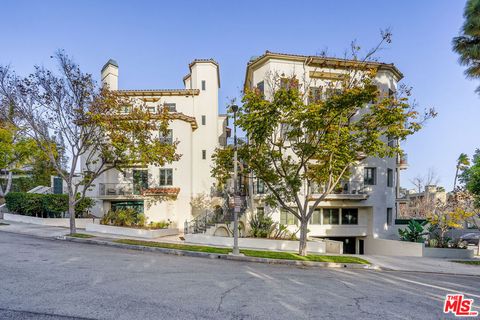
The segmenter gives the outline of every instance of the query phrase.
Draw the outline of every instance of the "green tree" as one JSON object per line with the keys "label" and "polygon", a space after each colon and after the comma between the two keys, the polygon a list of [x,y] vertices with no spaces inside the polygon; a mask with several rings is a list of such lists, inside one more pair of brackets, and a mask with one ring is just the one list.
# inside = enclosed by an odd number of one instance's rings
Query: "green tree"
{"label": "green tree", "polygon": [[[149,113],[145,103],[124,98],[116,92],[97,85],[90,74],[84,73],[64,52],[60,51],[55,55],[60,69],[57,73],[42,67],[35,67],[35,72],[25,78],[20,78],[4,67],[0,67],[0,95],[4,101],[9,100],[14,106],[26,128],[27,132],[64,182],[68,191],[69,201],[70,229],[71,233],[76,233],[75,220],[75,205],[84,199],[87,191],[93,186],[96,179],[105,172],[115,168],[121,170],[136,165],[145,165],[152,164],[161,166],[168,162],[177,160],[179,156],[176,152],[176,143],[168,144],[156,138],[155,133],[160,131],[167,135],[169,119],[168,109],[164,108],[157,114]],[[64,158],[62,150],[58,150],[57,146],[62,146],[66,151]],[[123,114],[126,105],[131,111],[127,114]]]}
{"label": "green tree", "polygon": [[470,162],[469,158],[465,153],[461,153],[457,160],[456,170],[455,175],[453,189],[455,190],[457,185],[457,181],[459,174],[460,173],[467,169],[470,164]]}
{"label": "green tree", "polygon": [[[247,171],[245,175],[251,170],[256,177],[264,182],[269,190],[268,201],[270,205],[278,205],[292,214],[300,220],[300,235],[299,254],[306,255],[307,225],[314,211],[325,198],[338,186],[340,181],[350,176],[350,169],[367,157],[393,157],[402,152],[397,144],[388,144],[388,139],[403,140],[421,128],[424,119],[435,114],[433,110],[428,111],[423,118],[408,101],[410,90],[404,87],[395,94],[389,95],[381,92],[375,80],[377,70],[375,66],[353,56],[359,62],[354,64],[346,63],[342,65],[344,74],[337,82],[333,82],[328,94],[321,100],[305,98],[309,90],[307,83],[300,83],[296,78],[282,79],[274,75],[268,82],[274,84],[270,89],[273,93],[271,97],[266,97],[258,90],[247,90],[242,98],[243,106],[239,109],[237,124],[246,134],[249,139],[248,143],[239,147],[239,155]],[[226,177],[225,170],[217,168],[220,177]],[[231,158],[221,153],[217,158],[223,160]],[[389,35],[385,35],[383,41],[389,41]]]}
{"label": "green tree", "polygon": [[[465,73],[468,78],[480,78],[480,0],[468,0],[464,12],[465,21],[461,30],[461,35],[453,39],[453,50],[460,55],[459,61],[462,65],[467,66]],[[480,94],[480,86],[475,91]]]}
{"label": "green tree", "polygon": [[8,121],[4,119],[3,121],[0,121],[0,168],[4,175],[4,180],[5,185],[0,184],[0,197],[3,197],[10,192],[12,187],[13,173],[16,171],[21,171],[25,165],[31,163],[35,157],[36,145],[34,140],[23,135],[21,131]]}

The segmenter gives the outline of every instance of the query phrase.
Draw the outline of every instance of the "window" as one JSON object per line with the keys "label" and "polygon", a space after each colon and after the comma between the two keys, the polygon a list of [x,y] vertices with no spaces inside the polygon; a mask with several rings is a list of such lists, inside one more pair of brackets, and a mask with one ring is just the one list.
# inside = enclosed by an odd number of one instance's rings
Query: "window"
{"label": "window", "polygon": [[264,81],[260,81],[262,82],[257,83],[257,88],[258,92],[262,95],[264,95]]}
{"label": "window", "polygon": [[144,211],[144,201],[123,201],[119,202],[113,202],[111,203],[111,207],[112,211],[116,211],[122,209],[133,209],[139,214],[143,213]]}
{"label": "window", "polygon": [[393,170],[391,169],[387,169],[387,187],[393,187]]}
{"label": "window", "polygon": [[318,102],[322,100],[322,88],[320,87],[312,87],[310,88],[309,103],[313,103]]}
{"label": "window", "polygon": [[170,128],[169,130],[168,128],[166,136],[161,130],[159,133],[159,138],[161,143],[166,144],[173,144],[173,132]]}
{"label": "window", "polygon": [[290,212],[283,208],[281,208],[280,215],[280,224],[285,225],[296,225],[298,224],[298,220],[296,216],[292,215],[294,214]]}
{"label": "window", "polygon": [[392,224],[393,212],[392,208],[387,208],[387,215],[386,219],[387,225],[391,225]]}
{"label": "window", "polygon": [[299,85],[298,80],[294,78],[281,78],[280,81],[280,88],[283,89],[289,90],[292,89],[298,89]]}
{"label": "window", "polygon": [[205,160],[206,158],[206,150],[202,150],[202,159]]}
{"label": "window", "polygon": [[346,209],[342,209],[342,215],[341,213],[342,220],[342,224],[349,225],[355,224],[354,225],[358,224],[358,209],[356,208],[344,208]]}
{"label": "window", "polygon": [[204,80],[203,79],[201,83],[202,91],[205,91],[206,89],[206,81]]}
{"label": "window", "polygon": [[176,103],[164,103],[164,107],[167,108],[168,111],[170,112],[174,112],[178,111],[176,109]]}
{"label": "window", "polygon": [[342,93],[342,90],[337,88],[327,88],[325,94],[325,98],[327,99],[340,94]]}
{"label": "window", "polygon": [[204,115],[202,115],[201,121],[202,125],[206,125],[206,116]]}
{"label": "window", "polygon": [[133,170],[133,190],[135,195],[137,195],[141,194],[143,190],[148,189],[148,170],[142,169],[144,170]]}
{"label": "window", "polygon": [[323,212],[323,224],[328,225],[338,225],[339,223],[339,209],[334,209],[330,208],[326,209],[324,207]]}
{"label": "window", "polygon": [[257,179],[256,182],[256,194],[264,194],[265,192],[265,185],[263,181],[264,180]]}
{"label": "window", "polygon": [[316,209],[315,209],[310,219],[310,224],[321,224],[321,210],[322,209],[318,208]]}
{"label": "window", "polygon": [[160,169],[160,174],[159,185],[162,186],[169,186],[173,185],[173,169]]}
{"label": "window", "polygon": [[130,113],[132,108],[131,106],[123,106],[121,110],[121,113],[126,114]]}
{"label": "window", "polygon": [[365,167],[367,168],[364,168],[364,184],[367,185],[375,185],[376,183],[376,168],[369,167]]}
{"label": "window", "polygon": [[149,113],[156,113],[156,107],[154,106],[150,106],[147,108]]}

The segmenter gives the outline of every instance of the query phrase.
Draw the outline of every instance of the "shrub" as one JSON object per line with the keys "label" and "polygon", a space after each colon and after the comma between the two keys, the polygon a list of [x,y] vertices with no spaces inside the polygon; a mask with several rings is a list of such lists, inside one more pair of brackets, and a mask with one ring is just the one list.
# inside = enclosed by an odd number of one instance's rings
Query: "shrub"
{"label": "shrub", "polygon": [[148,224],[148,228],[153,229],[163,229],[168,228],[171,223],[169,219],[168,221],[164,221],[154,222],[153,221]]}
{"label": "shrub", "polygon": [[272,218],[264,213],[260,212],[252,216],[249,222],[251,230],[250,233],[252,237],[257,238],[268,238],[272,232],[276,225]]}
{"label": "shrub", "polygon": [[[22,215],[46,218],[50,217],[55,218],[62,217],[64,213],[68,211],[68,196],[63,194],[39,194],[19,192],[10,192],[5,198],[7,209],[11,212]],[[94,200],[87,197],[77,203],[75,210],[76,217],[83,217],[88,210],[94,205]]]}
{"label": "shrub", "polygon": [[109,210],[101,219],[100,223],[104,225],[120,226],[127,227],[145,227],[146,219],[144,214],[138,212],[132,208],[123,208],[125,209]]}
{"label": "shrub", "polygon": [[428,233],[424,231],[424,228],[427,222],[426,221],[422,222],[419,222],[415,220],[410,220],[410,221],[405,229],[398,229],[399,235],[402,241],[417,242],[423,242],[424,238],[422,237]]}

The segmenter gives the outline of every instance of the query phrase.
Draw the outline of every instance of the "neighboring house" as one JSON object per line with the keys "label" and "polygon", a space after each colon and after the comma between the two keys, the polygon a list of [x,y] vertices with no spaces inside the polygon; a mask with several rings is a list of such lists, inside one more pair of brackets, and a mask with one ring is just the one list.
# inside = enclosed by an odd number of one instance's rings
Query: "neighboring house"
{"label": "neighboring house", "polygon": [[[184,77],[184,89],[157,89],[131,90],[118,88],[118,64],[112,60],[108,61],[102,69],[101,76],[102,82],[121,95],[130,99],[145,102],[154,114],[159,108],[165,106],[169,109],[171,121],[168,136],[160,136],[157,138],[172,142],[178,140],[177,153],[182,156],[179,160],[161,167],[154,166],[130,168],[125,174],[115,170],[108,171],[96,180],[94,188],[86,194],[98,201],[91,213],[101,216],[111,209],[130,207],[144,213],[149,221],[171,220],[174,226],[182,228],[185,221],[191,219],[191,200],[201,194],[210,194],[214,181],[210,173],[213,164],[211,157],[214,151],[227,137],[227,116],[218,114],[218,94],[220,83],[218,62],[210,60],[195,60],[189,64],[189,74]],[[124,112],[130,112],[127,105]]]}
{"label": "neighboring house", "polygon": [[434,185],[428,185],[423,192],[418,192],[418,190],[405,190],[397,200],[399,208],[399,213],[398,218],[406,219],[415,218],[419,218],[423,219],[427,217],[428,211],[432,209],[437,203],[446,203],[447,195],[445,188]]}
{"label": "neighboring house", "polygon": [[[399,169],[406,169],[406,159],[400,156],[396,158],[367,158],[352,170],[351,178],[341,183],[336,192],[327,196],[326,201],[321,202],[319,208],[313,215],[308,228],[310,237],[316,237],[344,241],[344,253],[363,253],[364,240],[368,237],[378,238],[397,238],[397,232],[394,223],[397,214],[396,203],[397,194],[399,190]],[[311,91],[305,93],[305,99],[320,99],[332,88],[331,83],[340,77],[344,68],[360,63],[356,61],[347,61],[343,59],[273,53],[267,51],[264,55],[254,58],[248,63],[245,78],[245,88],[260,90],[268,100],[275,90],[274,86],[282,85],[287,79],[293,76],[298,80],[298,87],[303,91],[306,87]],[[256,181],[255,186],[255,202],[256,210],[261,210],[271,214],[272,218],[279,223],[288,225],[290,230],[297,230],[299,226],[297,219],[290,213],[278,208],[274,209],[270,208],[264,203],[262,193],[267,192],[261,181]],[[369,62],[373,67],[379,68],[376,78],[382,92],[390,95],[396,91],[397,83],[403,76],[399,70],[392,64]],[[387,143],[397,143],[395,140]]]}

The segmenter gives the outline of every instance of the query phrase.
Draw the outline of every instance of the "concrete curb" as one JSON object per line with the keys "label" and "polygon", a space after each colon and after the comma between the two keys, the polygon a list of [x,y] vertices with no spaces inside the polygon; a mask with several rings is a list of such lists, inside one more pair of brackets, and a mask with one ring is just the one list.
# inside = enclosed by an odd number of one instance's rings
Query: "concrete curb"
{"label": "concrete curb", "polygon": [[56,239],[67,241],[97,245],[101,245],[127,249],[151,252],[157,252],[181,256],[198,257],[214,259],[219,259],[235,261],[239,261],[272,264],[287,265],[305,267],[339,268],[371,270],[383,270],[379,267],[374,265],[347,263],[335,263],[323,262],[303,261],[293,260],[275,259],[254,257],[242,256],[234,256],[227,254],[208,253],[174,249],[136,245],[123,244],[110,241],[88,238],[77,238],[65,236],[61,236]]}

